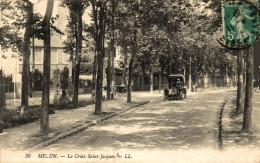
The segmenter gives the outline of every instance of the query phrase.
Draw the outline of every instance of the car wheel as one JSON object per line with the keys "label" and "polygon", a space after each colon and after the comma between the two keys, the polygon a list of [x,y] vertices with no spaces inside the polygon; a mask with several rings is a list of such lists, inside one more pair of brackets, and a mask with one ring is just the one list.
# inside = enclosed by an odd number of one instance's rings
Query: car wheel
{"label": "car wheel", "polygon": [[180,96],[179,94],[181,101],[183,98],[183,91],[181,89],[180,94]]}

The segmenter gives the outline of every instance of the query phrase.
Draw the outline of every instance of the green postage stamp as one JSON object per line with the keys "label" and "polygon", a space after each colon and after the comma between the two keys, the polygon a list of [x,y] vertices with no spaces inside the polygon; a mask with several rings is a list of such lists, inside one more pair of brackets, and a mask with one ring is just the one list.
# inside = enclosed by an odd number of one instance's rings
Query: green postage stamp
{"label": "green postage stamp", "polygon": [[223,20],[224,26],[225,44],[228,45],[234,45],[251,44],[255,42],[258,36],[258,3],[257,1],[247,2],[229,1],[231,2],[224,2],[223,14],[224,18]]}

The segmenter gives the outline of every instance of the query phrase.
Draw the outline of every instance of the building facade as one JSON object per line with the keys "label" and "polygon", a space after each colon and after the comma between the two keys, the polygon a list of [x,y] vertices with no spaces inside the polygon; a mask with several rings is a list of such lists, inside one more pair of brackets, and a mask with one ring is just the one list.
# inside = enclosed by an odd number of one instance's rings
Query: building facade
{"label": "building facade", "polygon": [[[56,69],[62,70],[65,67],[69,67],[70,62],[69,61],[70,55],[66,53],[64,53],[64,46],[62,42],[62,37],[59,35],[53,35],[51,38],[51,66],[50,64],[51,72],[51,78],[53,74],[53,71]],[[43,72],[44,49],[43,40],[41,40],[35,39],[34,49],[35,63],[35,69],[37,69],[41,72]],[[33,61],[33,49],[32,44],[30,50],[31,50],[30,57],[30,71],[32,71]],[[21,74],[22,70],[22,61],[20,61],[19,64],[19,71]]]}

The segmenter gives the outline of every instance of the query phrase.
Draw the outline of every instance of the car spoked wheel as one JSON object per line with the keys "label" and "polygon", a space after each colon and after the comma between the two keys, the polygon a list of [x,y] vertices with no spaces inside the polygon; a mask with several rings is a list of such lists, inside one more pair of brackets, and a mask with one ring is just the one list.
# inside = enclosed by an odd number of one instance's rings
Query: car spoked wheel
{"label": "car spoked wheel", "polygon": [[180,99],[181,101],[184,97],[183,91],[181,89],[180,93],[179,97],[180,95]]}

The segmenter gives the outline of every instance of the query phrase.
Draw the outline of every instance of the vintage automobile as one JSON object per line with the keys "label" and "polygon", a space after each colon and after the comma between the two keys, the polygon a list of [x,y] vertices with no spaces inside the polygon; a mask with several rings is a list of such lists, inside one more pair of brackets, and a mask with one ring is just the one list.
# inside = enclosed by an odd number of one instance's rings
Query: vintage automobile
{"label": "vintage automobile", "polygon": [[165,88],[164,91],[164,100],[165,100],[182,99],[186,98],[186,92],[185,83],[185,79],[183,75],[179,74],[172,74],[174,75],[170,75],[168,79],[169,83],[168,84],[168,88]]}

